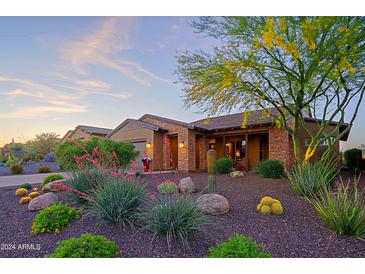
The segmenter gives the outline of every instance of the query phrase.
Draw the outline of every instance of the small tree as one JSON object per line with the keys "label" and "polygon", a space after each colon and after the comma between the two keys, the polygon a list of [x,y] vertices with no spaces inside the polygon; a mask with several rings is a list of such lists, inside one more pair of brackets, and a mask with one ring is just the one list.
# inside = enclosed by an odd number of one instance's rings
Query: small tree
{"label": "small tree", "polygon": [[[204,17],[192,23],[196,30],[218,40],[219,44],[211,53],[203,52],[185,52],[178,55],[178,73],[184,85],[186,106],[197,105],[205,113],[212,115],[221,112],[228,112],[234,109],[245,110],[261,108],[265,109],[272,108],[276,110],[265,114],[274,118],[277,125],[286,129],[293,138],[295,158],[303,161],[300,136],[302,130],[306,130],[312,139],[306,154],[306,160],[312,156],[320,140],[328,142],[330,152],[335,143],[351,129],[364,94],[365,74],[365,19],[361,17],[226,17],[222,18]],[[305,113],[309,114],[318,126],[316,130],[312,130],[305,121]],[[346,113],[350,122],[348,126],[343,128]],[[329,130],[329,126],[337,119],[334,130]],[[248,118],[243,117],[243,126]]]}

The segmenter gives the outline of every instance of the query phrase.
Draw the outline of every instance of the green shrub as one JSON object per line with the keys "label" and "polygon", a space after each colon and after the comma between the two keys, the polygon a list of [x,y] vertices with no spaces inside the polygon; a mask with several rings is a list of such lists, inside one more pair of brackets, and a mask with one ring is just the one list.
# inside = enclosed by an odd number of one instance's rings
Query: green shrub
{"label": "green shrub", "polygon": [[10,159],[6,161],[5,166],[8,167],[9,167],[13,164],[17,164],[18,162],[18,161],[14,159]]}
{"label": "green shrub", "polygon": [[39,166],[38,168],[38,172],[41,173],[49,173],[53,171],[47,166]]}
{"label": "green shrub", "polygon": [[[116,141],[109,139],[96,138],[92,138],[88,140],[78,140],[79,144],[84,147],[89,154],[93,153],[94,148],[98,147],[101,154],[107,153],[109,159],[114,159],[113,152],[115,152],[118,156],[118,160],[121,166],[125,167],[129,165],[131,160],[135,160],[139,152],[135,150],[134,144],[128,143],[124,143]],[[79,157],[84,155],[85,153],[80,147],[73,142],[67,141],[61,143],[57,146],[55,151],[56,155],[56,160],[61,169],[66,170],[74,170],[78,168],[75,158],[77,156]]]}
{"label": "green shrub", "polygon": [[265,178],[269,178],[276,179],[284,177],[285,175],[284,165],[282,161],[278,160],[275,160],[269,159],[258,163],[255,169],[256,172]]}
{"label": "green shrub", "polygon": [[262,246],[257,243],[252,237],[247,237],[237,233],[231,236],[230,237],[227,242],[220,243],[215,247],[209,248],[208,253],[208,258],[270,258],[271,254],[263,251]]}
{"label": "green shrub", "polygon": [[174,193],[178,192],[178,186],[172,181],[168,179],[166,179],[166,180],[159,184],[157,188],[160,193]]}
{"label": "green shrub", "polygon": [[171,240],[176,239],[181,241],[184,245],[188,245],[188,240],[197,232],[204,232],[203,227],[204,225],[209,223],[209,219],[198,209],[196,201],[187,195],[176,196],[174,195],[162,195],[162,197],[158,197],[155,201],[151,201],[151,205],[146,210],[142,216],[145,222],[144,229],[153,232],[154,235],[165,236],[169,247]]}
{"label": "green shrub", "polygon": [[[76,171],[71,174],[71,178],[65,184],[78,191],[83,193],[90,194],[99,184],[101,182],[105,181],[104,177],[109,175],[95,168],[93,169],[83,169]],[[87,203],[87,199],[83,196],[77,194],[77,193],[70,191],[69,194],[69,198],[74,201],[82,204]]]}
{"label": "green shrub", "polygon": [[0,163],[6,163],[7,160],[1,148],[0,149]]}
{"label": "green shrub", "polygon": [[67,240],[61,241],[57,243],[57,246],[53,254],[52,254],[47,257],[54,258],[113,258],[117,257],[119,253],[118,249],[118,245],[104,236],[99,235],[95,235],[88,233],[84,233],[78,238],[73,237]]}
{"label": "green shrub", "polygon": [[24,169],[22,165],[17,163],[12,164],[10,165],[10,169],[12,174],[22,174],[24,171]]}
{"label": "green shrub", "polygon": [[334,159],[323,159],[315,163],[306,162],[302,164],[298,164],[294,166],[291,172],[288,176],[292,188],[298,195],[306,197],[312,197],[318,195],[322,191],[331,187],[332,186],[339,171],[337,163]]}
{"label": "green shrub", "polygon": [[222,157],[216,161],[216,166],[217,172],[221,174],[228,173],[232,170],[233,164],[233,160],[227,157]]}
{"label": "green shrub", "polygon": [[352,236],[359,239],[365,239],[365,196],[364,192],[358,190],[356,179],[353,188],[349,188],[349,184],[345,184],[341,181],[336,192],[332,192],[326,188],[315,198],[311,200],[311,202],[318,213],[330,229],[334,230],[340,235],[345,235]]}
{"label": "green shrub", "polygon": [[64,178],[65,177],[60,174],[51,174],[49,175],[44,178],[43,179],[41,183],[42,186],[46,185],[48,183],[59,180],[64,179]]}
{"label": "green shrub", "polygon": [[28,183],[23,183],[25,184],[21,184],[20,187],[20,188],[24,188],[28,190],[31,190],[32,189],[32,185]]}
{"label": "green shrub", "polygon": [[36,215],[32,225],[32,233],[41,233],[48,232],[46,233],[55,232],[57,235],[65,226],[69,225],[72,221],[79,218],[79,212],[75,209],[71,207],[65,205],[59,204],[55,204],[42,210]]}
{"label": "green shrub", "polygon": [[144,186],[135,180],[128,180],[124,177],[117,176],[113,176],[105,174],[102,178],[95,190],[91,191],[89,199],[89,213],[98,218],[100,222],[108,222],[114,224],[125,226],[127,224],[131,226],[137,220],[141,210],[142,203],[144,202],[145,198]]}
{"label": "green shrub", "polygon": [[13,144],[9,144],[8,147],[10,153],[12,157],[13,158],[18,160],[23,158],[25,157],[27,152],[26,153],[26,148],[24,144],[18,143],[11,143]]}
{"label": "green shrub", "polygon": [[362,166],[362,152],[360,149],[354,148],[352,149],[346,150],[344,153],[344,163],[347,167],[353,171],[357,171],[361,170]]}

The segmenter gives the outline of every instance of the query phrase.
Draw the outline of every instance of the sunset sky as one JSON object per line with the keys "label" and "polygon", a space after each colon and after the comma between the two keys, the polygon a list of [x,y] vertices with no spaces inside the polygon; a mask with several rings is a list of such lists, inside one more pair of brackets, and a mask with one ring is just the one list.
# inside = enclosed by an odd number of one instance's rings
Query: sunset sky
{"label": "sunset sky", "polygon": [[[126,118],[140,118],[145,112],[185,121],[190,121],[204,117],[194,113],[196,109],[185,110],[182,100],[181,84],[176,83],[177,77],[174,73],[177,65],[175,56],[177,51],[200,49],[206,50],[212,47],[214,41],[195,33],[188,23],[193,18],[179,17],[21,17],[0,17],[0,146],[14,139],[20,141],[28,140],[38,133],[51,131],[64,135],[68,129],[74,128],[77,124],[81,124],[113,128]],[[363,103],[346,147],[357,146],[364,142],[365,122],[365,103]]]}

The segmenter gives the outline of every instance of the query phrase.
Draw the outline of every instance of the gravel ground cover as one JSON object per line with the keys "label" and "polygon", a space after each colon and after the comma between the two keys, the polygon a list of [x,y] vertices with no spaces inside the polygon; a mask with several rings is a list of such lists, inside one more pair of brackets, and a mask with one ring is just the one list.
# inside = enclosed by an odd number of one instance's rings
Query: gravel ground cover
{"label": "gravel ground cover", "polygon": [[[39,161],[35,162],[23,162],[24,172],[23,174],[34,174],[39,173],[37,169],[41,166],[47,166],[53,171],[51,172],[55,172],[59,171],[59,168],[56,162],[48,162],[42,161]],[[12,175],[12,174],[9,168],[4,166],[0,167],[0,176],[3,176]]]}
{"label": "gravel ground cover", "polygon": [[[31,226],[35,213],[28,212],[27,207],[18,203],[18,198],[14,194],[14,188],[0,188],[0,257],[43,257],[53,252],[57,241],[80,235],[86,232],[105,235],[119,245],[122,257],[205,257],[209,247],[226,240],[232,234],[237,232],[253,237],[260,243],[275,257],[365,257],[365,243],[348,237],[340,237],[327,229],[310,204],[304,199],[299,197],[292,192],[288,183],[285,179],[263,179],[254,174],[249,174],[242,178],[232,179],[225,175],[217,176],[218,192],[226,197],[230,203],[231,209],[228,214],[212,218],[215,224],[207,226],[207,235],[199,235],[198,239],[191,241],[189,248],[184,248],[180,243],[173,243],[169,251],[164,238],[157,238],[151,244],[152,234],[148,232],[140,231],[138,227],[132,228],[119,228],[112,225],[96,225],[97,221],[91,217],[84,216],[79,220],[74,221],[70,227],[66,227],[59,235],[51,234],[31,235]],[[256,211],[256,206],[264,194],[280,200],[284,206],[285,212],[283,216],[265,216]],[[200,192],[207,186],[207,173],[190,173]],[[175,174],[154,175],[153,181],[149,176],[146,176],[149,191],[154,192],[157,179],[161,177],[175,179]],[[58,194],[64,202],[69,202],[66,193]],[[180,178],[185,175],[179,174]]]}

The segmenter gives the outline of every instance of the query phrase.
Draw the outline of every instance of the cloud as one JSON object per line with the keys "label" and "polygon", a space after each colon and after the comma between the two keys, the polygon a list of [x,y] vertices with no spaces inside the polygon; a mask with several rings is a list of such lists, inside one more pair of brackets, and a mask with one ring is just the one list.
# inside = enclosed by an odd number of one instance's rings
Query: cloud
{"label": "cloud", "polygon": [[77,80],[76,79],[75,84],[86,89],[97,90],[101,89],[105,90],[109,90],[112,86],[110,83],[102,82],[104,81],[94,80]]}
{"label": "cloud", "polygon": [[87,74],[86,65],[91,65],[102,66],[119,72],[129,78],[145,86],[151,86],[150,79],[171,83],[171,81],[157,75],[146,69],[141,65],[135,62],[124,60],[118,60],[117,54],[129,49],[133,48],[133,42],[131,36],[133,30],[138,20],[133,17],[109,17],[103,20],[98,30],[91,34],[81,38],[80,40],[73,40],[64,42],[60,49],[61,57],[71,65],[72,69],[81,74]]}
{"label": "cloud", "polygon": [[82,113],[87,112],[87,108],[85,106],[79,105],[56,106],[44,105],[39,105],[37,106],[26,107],[19,109],[18,109],[10,113],[0,113],[0,119],[19,119],[50,116],[52,115],[50,114],[61,113],[65,114],[70,113]]}

